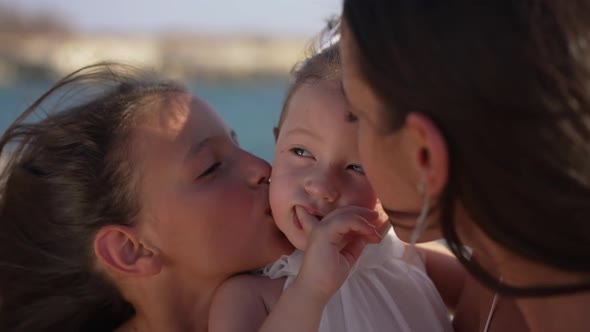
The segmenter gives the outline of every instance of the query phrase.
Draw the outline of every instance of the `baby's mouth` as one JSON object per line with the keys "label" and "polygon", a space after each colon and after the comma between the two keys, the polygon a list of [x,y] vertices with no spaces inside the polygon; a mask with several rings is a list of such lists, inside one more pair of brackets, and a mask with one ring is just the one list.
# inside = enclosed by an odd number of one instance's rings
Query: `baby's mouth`
{"label": "baby's mouth", "polygon": [[321,221],[325,216],[325,214],[323,214],[316,210],[311,208],[305,207],[304,208],[308,214],[314,217],[319,221]]}
{"label": "baby's mouth", "polygon": [[[307,206],[299,205],[294,208],[293,220],[296,227],[306,232],[310,231],[313,224],[318,223],[326,216],[313,208]],[[304,222],[300,219],[303,218],[308,222]],[[299,208],[299,214],[297,211]]]}

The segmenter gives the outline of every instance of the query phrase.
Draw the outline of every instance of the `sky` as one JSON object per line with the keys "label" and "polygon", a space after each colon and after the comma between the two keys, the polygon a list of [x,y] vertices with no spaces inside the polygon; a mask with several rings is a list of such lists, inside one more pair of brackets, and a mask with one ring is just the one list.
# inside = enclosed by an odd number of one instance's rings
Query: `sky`
{"label": "sky", "polygon": [[8,5],[33,14],[42,11],[48,11],[59,14],[72,26],[86,32],[179,32],[231,34],[240,33],[274,36],[288,35],[297,36],[311,36],[321,29],[326,18],[340,13],[342,0],[138,0],[0,0],[0,4]]}

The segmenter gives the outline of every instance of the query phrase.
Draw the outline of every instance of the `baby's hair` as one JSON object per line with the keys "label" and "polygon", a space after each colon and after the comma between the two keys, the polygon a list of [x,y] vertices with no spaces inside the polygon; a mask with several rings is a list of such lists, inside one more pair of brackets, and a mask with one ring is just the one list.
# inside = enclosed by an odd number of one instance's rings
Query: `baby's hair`
{"label": "baby's hair", "polygon": [[7,162],[0,176],[0,331],[110,331],[132,317],[134,309],[123,297],[109,278],[98,268],[93,249],[94,236],[100,228],[111,224],[133,225],[140,208],[136,193],[137,179],[130,143],[132,131],[140,113],[149,111],[174,92],[184,92],[184,89],[174,84],[155,80],[133,68],[121,65],[103,63],[82,68],[59,81],[22,113],[0,138],[0,154]]}
{"label": "baby's hair", "polygon": [[319,41],[325,40],[329,44],[326,46],[319,42],[310,48],[309,54],[306,59],[296,64],[291,71],[291,82],[286,94],[286,97],[282,108],[277,127],[277,133],[281,127],[286,117],[289,103],[292,97],[295,93],[303,84],[318,81],[332,81],[341,82],[341,65],[339,43],[333,41],[334,28],[338,26],[338,20],[330,20],[327,24],[326,28],[318,38]]}

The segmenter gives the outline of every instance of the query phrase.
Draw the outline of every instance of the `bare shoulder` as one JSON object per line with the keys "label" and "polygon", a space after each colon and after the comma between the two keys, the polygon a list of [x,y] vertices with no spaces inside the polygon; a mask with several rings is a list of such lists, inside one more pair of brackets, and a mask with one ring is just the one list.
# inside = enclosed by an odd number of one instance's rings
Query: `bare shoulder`
{"label": "bare shoulder", "polygon": [[417,246],[420,252],[424,257],[426,268],[426,272],[435,285],[445,303],[451,312],[457,310],[459,303],[464,295],[466,280],[468,273],[459,262],[455,256],[445,247],[439,243],[435,242],[421,244]]}
{"label": "bare shoulder", "polygon": [[286,278],[272,279],[266,278],[266,285],[261,293],[266,306],[268,310],[268,312],[272,311],[276,303],[280,297],[283,291],[284,285],[286,281]]}
{"label": "bare shoulder", "polygon": [[480,329],[481,311],[480,313],[481,303],[487,295],[484,288],[480,285],[469,275],[465,277],[464,286],[460,295],[453,320],[453,324],[456,331],[476,331]]}
{"label": "bare shoulder", "polygon": [[245,274],[243,275],[238,275],[227,280],[217,289],[211,305],[209,319],[209,331],[257,331],[276,302],[281,295],[284,279],[280,279],[272,280],[265,277]]}
{"label": "bare shoulder", "polygon": [[465,279],[465,286],[454,318],[454,322],[455,331],[459,332],[464,331],[474,331],[478,330],[486,324],[491,311],[493,310],[493,318],[489,330],[492,332],[507,331],[529,331],[523,315],[514,298],[498,296],[496,307],[492,309],[495,293],[482,285],[472,276],[468,275]]}

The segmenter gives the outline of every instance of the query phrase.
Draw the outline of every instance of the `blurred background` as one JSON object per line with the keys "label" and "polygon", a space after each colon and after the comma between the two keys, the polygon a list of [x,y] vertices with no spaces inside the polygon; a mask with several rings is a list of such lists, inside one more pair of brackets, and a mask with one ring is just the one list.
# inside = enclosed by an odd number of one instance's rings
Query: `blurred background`
{"label": "blurred background", "polygon": [[290,67],[303,58],[313,38],[324,27],[326,20],[340,13],[341,0],[171,0],[164,1],[146,0],[103,0],[99,1],[69,0],[0,0],[0,128],[2,132],[23,110],[58,79],[85,65],[106,60],[120,61],[156,70],[166,77],[184,82],[192,91],[212,104],[237,133],[241,144],[244,148],[268,160],[272,161],[273,143],[272,127],[277,121],[287,86]]}

